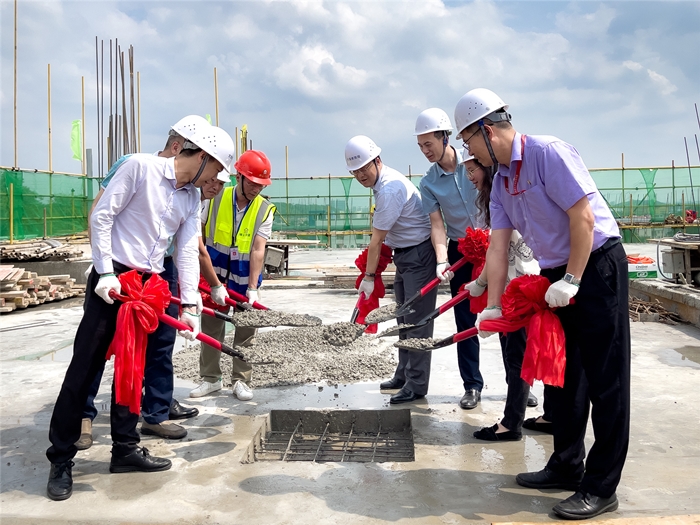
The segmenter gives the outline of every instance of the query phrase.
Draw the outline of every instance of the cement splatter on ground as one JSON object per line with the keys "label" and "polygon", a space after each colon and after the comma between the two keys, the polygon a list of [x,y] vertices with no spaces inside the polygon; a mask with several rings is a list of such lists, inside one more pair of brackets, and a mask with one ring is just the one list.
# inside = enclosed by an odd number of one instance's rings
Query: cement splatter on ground
{"label": "cement splatter on ground", "polygon": [[383,306],[372,311],[366,316],[365,321],[366,324],[372,324],[379,323],[390,320],[396,317],[395,314],[398,305],[396,303],[392,303],[387,305]]}
{"label": "cement splatter on ground", "polygon": [[391,327],[378,334],[377,337],[385,337],[388,333],[393,332],[395,333],[391,335],[399,335],[394,332],[398,329],[400,330],[403,329],[414,327],[416,325],[410,324],[399,324],[396,326]]}
{"label": "cement splatter on ground", "polygon": [[323,324],[320,318],[304,314],[296,314],[270,310],[251,310],[249,311],[234,313],[233,319],[234,325],[242,327],[266,327],[287,326],[302,327],[317,326]]}
{"label": "cement splatter on ground", "polygon": [[[252,386],[256,388],[314,383],[325,381],[335,384],[384,379],[392,376],[397,363],[394,349],[388,344],[369,336],[362,336],[350,344],[343,346],[334,346],[324,339],[322,328],[294,328],[261,332],[256,335],[254,345],[236,349],[243,351],[250,363],[272,363],[268,364],[253,365]],[[175,374],[181,378],[199,382],[199,346],[178,352],[173,357]],[[231,387],[231,358],[223,355],[221,361],[224,386]],[[226,344],[233,345],[233,335],[227,337]]]}
{"label": "cement splatter on ground", "polygon": [[393,346],[398,347],[413,348],[418,350],[430,348],[439,341],[439,339],[429,338],[411,338],[398,341]]}
{"label": "cement splatter on ground", "polygon": [[339,322],[332,324],[323,326],[323,337],[326,341],[335,346],[344,346],[350,344],[360,337],[366,328],[366,325],[347,322]]}

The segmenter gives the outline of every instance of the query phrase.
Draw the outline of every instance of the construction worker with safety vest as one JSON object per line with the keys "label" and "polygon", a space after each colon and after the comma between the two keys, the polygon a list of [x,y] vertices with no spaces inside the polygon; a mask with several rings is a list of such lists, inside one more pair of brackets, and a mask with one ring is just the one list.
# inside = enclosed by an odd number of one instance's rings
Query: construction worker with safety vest
{"label": "construction worker with safety vest", "polygon": [[[414,135],[421,151],[432,164],[420,182],[423,210],[429,215],[431,224],[431,238],[437,260],[436,275],[444,283],[449,282],[452,297],[458,294],[462,285],[470,282],[473,264],[467,263],[455,273],[446,269],[463,257],[458,248],[458,239],[463,238],[468,227],[479,228],[483,223],[475,203],[477,192],[469,181],[459,152],[449,144],[452,127],[449,117],[441,108],[430,108],[420,113],[416,121]],[[480,401],[484,382],[479,367],[479,357],[480,347],[477,338],[471,338],[457,343],[458,366],[463,385],[464,393],[459,402],[459,406],[464,409],[474,409]],[[464,300],[453,308],[458,332],[474,327],[477,314],[471,313],[469,301]]]}
{"label": "construction worker with safety vest", "polygon": [[[111,296],[122,292],[121,274],[139,277],[144,282],[163,272],[165,255],[173,237],[177,241],[176,256],[182,311],[179,320],[190,328],[179,333],[192,340],[199,331],[198,292],[199,273],[198,246],[200,187],[224,170],[228,171],[235,152],[233,140],[223,129],[211,126],[194,134],[183,143],[182,150],[172,159],[146,154],[134,154],[120,165],[91,216],[93,268],[86,285],[85,312],[76,333],[73,356],[54,407],[49,430],[50,447],[46,454],[51,464],[46,494],[53,500],[65,500],[71,496],[73,487],[72,468],[77,449],[75,444],[81,434],[81,421],[90,386],[98,372],[104,368],[106,357],[118,329],[118,315],[124,306]],[[111,473],[164,471],[172,467],[169,459],[151,456],[146,448],[139,447],[140,438],[136,429],[139,417],[138,409],[115,402],[121,382],[114,385],[110,411],[112,446],[110,468]],[[115,371],[122,370],[121,376],[139,389],[142,377],[128,377],[130,372],[139,370],[139,365],[130,363],[129,359],[134,357],[127,349],[115,354]]]}
{"label": "construction worker with safety vest", "polygon": [[[224,292],[223,286],[246,296],[251,304],[258,300],[258,289],[261,283],[266,243],[271,236],[274,213],[277,208],[260,194],[263,188],[271,184],[271,164],[263,152],[250,150],[243,153],[235,164],[237,186],[226,188],[210,202],[207,219],[204,229],[204,243],[220,285],[212,289],[212,297]],[[200,357],[200,375],[203,383],[189,393],[191,397],[200,397],[222,389],[223,385],[219,351],[202,343]],[[241,400],[250,400],[254,396],[250,386],[252,366],[233,357],[232,389],[235,396]],[[225,322],[213,317],[202,318],[202,332],[223,342],[225,334]],[[255,329],[237,327],[234,336],[234,345],[243,345],[250,341],[255,334]],[[201,264],[204,273],[205,264]]]}
{"label": "construction worker with safety vest", "polygon": [[[545,395],[552,404],[554,449],[546,466],[540,471],[517,474],[516,483],[529,488],[573,490],[574,494],[553,507],[554,514],[565,519],[587,519],[619,508],[616,493],[628,450],[630,426],[630,368],[631,354],[627,262],[617,223],[579,154],[573,146],[554,136],[520,134],[513,128],[507,104],[493,91],[479,87],[466,93],[456,105],[455,118],[460,138],[471,153],[484,167],[497,167],[490,194],[491,238],[486,257],[488,305],[477,317],[476,328],[485,320],[501,317],[501,301],[508,269],[508,247],[513,230],[517,229],[539,262],[541,273],[550,283],[544,298],[561,322],[566,340],[566,367],[563,388],[547,387]],[[590,412],[595,440],[586,458],[585,436]],[[490,333],[480,330],[479,336],[486,336]]]}
{"label": "construction worker with safety vest", "polygon": [[[372,189],[376,202],[366,268],[357,291],[368,299],[373,292],[377,269],[383,243],[393,249],[393,261],[396,267],[394,290],[397,304],[401,304],[433,279],[436,262],[435,254],[430,241],[430,221],[422,206],[420,192],[409,179],[397,171],[383,164],[380,157],[381,149],[368,136],[358,135],[349,140],[345,148],[346,167],[362,186]],[[380,384],[380,390],[400,390],[389,398],[392,405],[413,402],[424,397],[428,392],[430,372],[431,352],[416,352],[400,349],[398,365],[392,378]],[[398,324],[415,324],[435,309],[438,288],[434,288],[416,304],[413,312],[397,318]],[[400,334],[401,338],[427,338],[433,335],[433,321],[409,334]]]}

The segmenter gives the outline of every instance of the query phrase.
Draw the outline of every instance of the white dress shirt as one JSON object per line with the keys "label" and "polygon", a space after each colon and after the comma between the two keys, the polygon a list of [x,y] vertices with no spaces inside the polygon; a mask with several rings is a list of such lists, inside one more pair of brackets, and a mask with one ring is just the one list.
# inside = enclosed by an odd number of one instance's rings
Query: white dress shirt
{"label": "white dress shirt", "polygon": [[182,302],[195,304],[198,292],[199,271],[198,252],[198,232],[201,228],[199,216],[200,192],[190,183],[178,189],[174,168],[174,158],[163,158],[145,154],[134,154],[122,163],[94,210],[91,218],[93,263],[97,272],[101,274],[114,272],[113,261],[143,272],[162,273],[165,254],[173,235],[177,241],[176,257]]}

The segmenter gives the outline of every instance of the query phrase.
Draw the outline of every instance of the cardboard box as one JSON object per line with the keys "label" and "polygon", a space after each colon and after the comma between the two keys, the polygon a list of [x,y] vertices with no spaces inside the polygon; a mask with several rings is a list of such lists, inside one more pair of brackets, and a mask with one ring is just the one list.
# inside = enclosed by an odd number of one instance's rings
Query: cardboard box
{"label": "cardboard box", "polygon": [[658,268],[656,263],[651,264],[628,264],[628,277],[631,279],[652,279],[658,277]]}

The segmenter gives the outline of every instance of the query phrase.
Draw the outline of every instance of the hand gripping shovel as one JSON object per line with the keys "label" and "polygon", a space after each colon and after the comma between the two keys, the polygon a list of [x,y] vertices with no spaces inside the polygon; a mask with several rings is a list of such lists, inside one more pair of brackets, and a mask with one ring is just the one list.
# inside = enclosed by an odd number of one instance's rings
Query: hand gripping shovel
{"label": "hand gripping shovel", "polygon": [[[403,303],[396,311],[396,317],[400,317],[410,313],[413,305],[421,299],[434,288],[440,284],[440,278],[436,277],[412,296],[409,300]],[[445,270],[455,272],[468,262],[466,258],[464,256],[452,265]]]}
{"label": "hand gripping shovel", "polygon": [[386,331],[379,335],[381,337],[393,336],[420,328],[428,324],[440,315],[466,299],[470,298],[469,290],[464,290],[455,296],[414,325],[402,326],[403,327],[398,326],[392,329]]}
{"label": "hand gripping shovel", "polygon": [[[247,298],[244,296],[240,296],[243,297],[243,301],[237,300],[230,297],[225,299],[226,303],[230,306],[237,307],[243,310],[251,310],[254,306],[247,302]],[[202,291],[208,294],[211,294],[211,289],[208,284],[200,283],[199,286],[200,291]],[[231,296],[232,291],[227,289],[227,290]],[[262,307],[261,309],[266,309],[268,308]]]}
{"label": "hand gripping shovel", "polygon": [[[226,354],[239,359],[245,362],[245,356],[241,353],[209,336],[201,332],[196,335],[196,339]],[[181,331],[190,331],[191,328],[187,325],[164,313],[158,315],[159,321]],[[128,299],[126,296],[120,295],[113,291],[110,292],[110,297],[122,301],[122,302]]]}

